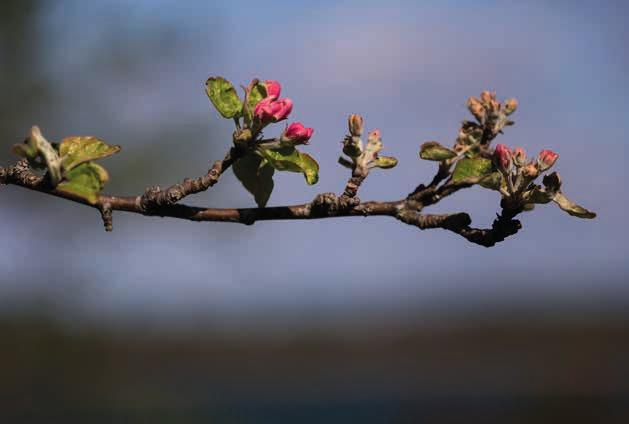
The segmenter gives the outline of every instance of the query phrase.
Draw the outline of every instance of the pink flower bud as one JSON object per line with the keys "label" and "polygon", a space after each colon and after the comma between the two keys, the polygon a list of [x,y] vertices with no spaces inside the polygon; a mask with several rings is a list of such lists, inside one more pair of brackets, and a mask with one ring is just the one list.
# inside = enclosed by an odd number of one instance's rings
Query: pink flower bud
{"label": "pink flower bud", "polygon": [[368,138],[379,139],[381,138],[381,133],[379,129],[375,129],[368,133]]}
{"label": "pink flower bud", "polygon": [[519,147],[514,150],[513,155],[513,160],[515,165],[519,167],[520,167],[524,165],[526,161],[526,155],[525,150],[521,147]]}
{"label": "pink flower bud", "polygon": [[284,132],[281,137],[281,141],[285,143],[289,143],[293,145],[304,144],[308,144],[309,139],[311,138],[314,131],[314,128],[307,128],[299,122],[294,122],[288,126]]}
{"label": "pink flower bud", "polygon": [[495,92],[485,91],[484,90],[481,94],[481,101],[488,104],[493,100],[495,100],[496,94]]}
{"label": "pink flower bud", "polygon": [[534,163],[529,163],[529,164],[522,168],[522,175],[527,178],[531,179],[535,179],[539,175],[539,171],[537,167]]}
{"label": "pink flower bud", "polygon": [[267,124],[271,122],[277,122],[287,118],[292,110],[292,101],[289,99],[280,99],[276,101],[272,100],[269,96],[257,104],[254,110],[254,116],[263,123]]}
{"label": "pink flower bud", "polygon": [[508,116],[515,112],[518,106],[518,100],[514,98],[510,98],[512,99],[508,99],[505,103],[505,112]]}
{"label": "pink flower bud", "polygon": [[293,104],[291,99],[285,98],[287,99],[280,99],[275,102],[276,106],[276,109],[273,114],[274,122],[277,122],[286,119],[292,110]]}
{"label": "pink flower bud", "polygon": [[498,167],[503,171],[508,171],[511,165],[512,160],[512,156],[510,151],[506,145],[502,144],[498,144],[495,148],[494,155],[495,161]]}
{"label": "pink flower bud", "polygon": [[467,104],[469,110],[472,114],[478,121],[480,123],[485,123],[486,113],[485,109],[482,104],[478,99],[474,97],[470,97]]}
{"label": "pink flower bud", "polygon": [[542,150],[538,157],[538,164],[541,172],[542,172],[552,167],[556,161],[558,159],[559,155],[551,150]]}
{"label": "pink flower bud", "polygon": [[267,97],[271,98],[272,100],[276,100],[279,98],[281,90],[281,86],[279,82],[272,80],[268,80],[264,82],[266,87],[267,93]]}
{"label": "pink flower bud", "polygon": [[361,137],[364,127],[364,123],[363,118],[359,115],[355,114],[351,114],[348,119],[348,123],[349,131],[352,136]]}

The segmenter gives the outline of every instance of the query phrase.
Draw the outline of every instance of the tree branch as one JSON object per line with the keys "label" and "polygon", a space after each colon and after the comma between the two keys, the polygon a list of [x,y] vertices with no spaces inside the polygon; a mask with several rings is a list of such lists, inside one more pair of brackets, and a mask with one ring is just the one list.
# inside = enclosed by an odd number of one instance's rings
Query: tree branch
{"label": "tree branch", "polygon": [[149,211],[174,204],[189,195],[205,191],[217,183],[220,177],[242,154],[234,147],[226,155],[222,161],[216,161],[207,173],[207,174],[195,179],[186,179],[182,182],[174,185],[162,191],[158,186],[150,187],[140,198],[140,207],[145,211]]}
{"label": "tree branch", "polygon": [[146,204],[147,193],[134,197],[109,196],[101,195],[95,204],[91,204],[82,198],[50,187],[44,178],[35,174],[24,159],[10,168],[0,168],[0,184],[11,184],[92,207],[100,211],[106,230],[112,231],[112,211],[122,211],[148,216],[168,217],[194,221],[227,222],[251,225],[258,221],[275,220],[301,220],[346,217],[390,216],[422,230],[436,228],[440,228],[455,232],[470,241],[483,246],[490,247],[516,232],[520,228],[519,221],[513,221],[509,218],[498,218],[491,229],[477,229],[469,227],[471,220],[468,214],[464,213],[445,215],[422,215],[418,210],[463,187],[447,183],[437,190],[430,188],[427,193],[433,196],[422,200],[426,202],[418,207],[416,200],[406,199],[394,201],[371,201],[348,207],[344,194],[338,197],[333,193],[324,193],[316,196],[312,202],[297,205],[257,208],[206,208],[170,203],[174,197],[166,193],[177,193],[185,196],[200,191],[198,187],[205,186],[210,187],[217,182],[219,177],[234,161],[234,152],[230,152],[223,161],[217,161],[208,174],[195,180],[189,179],[166,190],[156,192],[154,199],[169,199],[164,203],[152,200]]}

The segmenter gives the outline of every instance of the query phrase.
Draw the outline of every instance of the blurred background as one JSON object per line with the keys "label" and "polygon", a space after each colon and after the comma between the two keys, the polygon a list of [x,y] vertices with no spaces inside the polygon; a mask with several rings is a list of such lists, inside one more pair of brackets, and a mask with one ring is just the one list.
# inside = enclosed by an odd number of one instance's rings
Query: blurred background
{"label": "blurred background", "polygon": [[[292,118],[316,129],[308,151],[321,163],[320,183],[307,187],[299,174],[278,173],[270,205],[308,202],[319,192],[342,191],[348,173],[336,163],[349,112],[364,115],[368,129],[381,128],[387,153],[401,159],[395,170],[372,174],[360,190],[361,199],[399,199],[435,173],[434,165],[417,159],[419,143],[429,140],[452,144],[461,120],[469,118],[464,101],[486,89],[497,91],[499,98],[518,97],[520,106],[501,141],[534,154],[547,147],[561,153],[557,165],[567,196],[599,214],[594,221],[579,220],[548,204],[520,217],[525,229],[493,249],[484,249],[446,231],[419,231],[387,218],[258,223],[251,227],[217,223],[195,223],[114,213],[114,233],[106,233],[95,210],[12,186],[0,187],[0,419],[4,422],[412,422],[625,422],[629,414],[629,273],[627,238],[626,137],[629,127],[625,105],[629,93],[628,6],[622,1],[472,1],[375,1],[267,2],[6,0],[0,4],[0,166],[15,163],[8,149],[36,123],[51,141],[70,135],[94,135],[124,148],[122,153],[103,162],[112,176],[105,192],[132,196],[155,184],[165,186],[201,174],[230,147],[231,122],[218,118],[203,90],[209,75],[222,75],[240,85],[254,77],[279,80],[295,105]],[[475,226],[489,226],[498,210],[498,194],[478,188],[456,194],[431,210],[471,212]],[[218,207],[249,207],[255,203],[229,171],[214,188],[185,202]]]}

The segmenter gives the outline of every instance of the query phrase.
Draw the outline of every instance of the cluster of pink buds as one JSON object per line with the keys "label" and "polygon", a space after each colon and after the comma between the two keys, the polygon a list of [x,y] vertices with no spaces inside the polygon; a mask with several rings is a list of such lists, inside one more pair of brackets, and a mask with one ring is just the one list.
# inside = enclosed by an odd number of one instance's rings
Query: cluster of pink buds
{"label": "cluster of pink buds", "polygon": [[499,144],[495,146],[494,155],[494,160],[498,168],[504,172],[508,172],[514,164],[516,168],[523,168],[529,172],[531,167],[535,168],[538,174],[547,170],[553,166],[559,156],[558,154],[551,150],[542,150],[539,154],[536,159],[526,164],[526,151],[521,147],[511,150],[504,144]]}
{"label": "cluster of pink buds", "polygon": [[286,119],[292,110],[293,104],[291,99],[280,99],[281,85],[276,81],[269,81],[264,81],[267,91],[267,97],[260,101],[254,108],[254,115],[259,121],[265,125],[273,122],[277,122]]}
{"label": "cluster of pink buds", "polygon": [[[268,79],[265,83],[267,93],[267,97],[260,101],[254,108],[254,117],[260,122],[263,127],[269,124],[281,121],[287,119],[292,110],[293,104],[292,100],[288,98],[280,99],[281,87],[279,82]],[[280,138],[281,143],[291,145],[308,144],[309,139],[313,136],[314,129],[305,127],[301,122],[296,122],[289,125],[282,134]]]}

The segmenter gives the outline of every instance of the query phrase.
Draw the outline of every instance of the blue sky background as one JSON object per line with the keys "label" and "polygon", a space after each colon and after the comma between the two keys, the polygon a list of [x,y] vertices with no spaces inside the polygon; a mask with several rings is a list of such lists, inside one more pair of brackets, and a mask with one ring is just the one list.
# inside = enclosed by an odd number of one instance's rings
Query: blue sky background
{"label": "blue sky background", "polygon": [[[596,221],[577,220],[549,204],[522,216],[523,231],[492,250],[481,248],[443,230],[421,232],[388,218],[340,219],[306,222],[262,222],[250,227],[216,223],[200,224],[115,213],[113,233],[105,233],[94,210],[13,187],[0,188],[0,306],[7,313],[39,307],[71,324],[108,322],[123,324],[201,322],[219,329],[271,325],[351,326],[398,321],[464,319],[470,314],[515,313],[524,318],[565,316],[580,320],[623,311],[629,302],[627,248],[626,136],[629,129],[626,102],[629,93],[627,7],[623,2],[450,2],[372,1],[271,2],[63,1],[46,3],[37,20],[41,49],[20,84],[45,80],[52,99],[13,120],[0,154],[0,164],[13,162],[8,149],[36,122],[51,140],[74,134],[94,135],[123,146],[123,153],[105,162],[112,176],[107,193],[137,194],[151,184],[169,185],[185,177],[201,175],[229,147],[231,124],[213,112],[202,88],[209,75],[221,75],[245,85],[252,77],[279,80],[295,105],[291,118],[316,129],[308,150],[321,164],[320,183],[307,187],[299,174],[278,174],[270,205],[308,202],[319,192],[342,190],[348,175],[336,162],[349,113],[362,113],[368,128],[381,128],[386,152],[400,159],[395,170],[372,173],[360,191],[361,199],[399,199],[435,173],[434,165],[417,159],[418,146],[426,140],[452,144],[461,120],[468,119],[465,100],[485,89],[496,90],[499,98],[517,97],[520,103],[515,123],[498,142],[525,147],[532,155],[547,147],[561,154],[556,166],[568,197],[599,213]],[[454,195],[431,210],[470,212],[476,226],[489,226],[498,208],[498,194],[478,188]],[[252,207],[253,201],[229,171],[215,188],[186,202],[217,207]],[[14,90],[0,101],[16,104],[29,93]]]}

